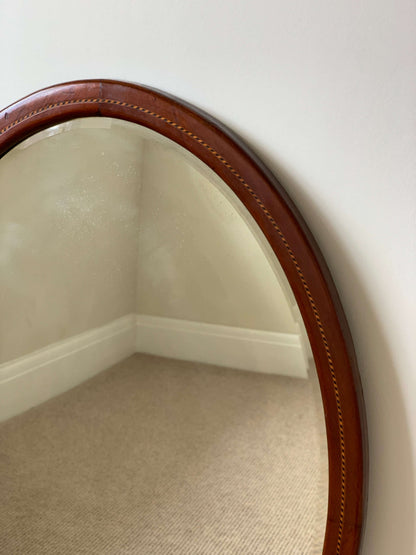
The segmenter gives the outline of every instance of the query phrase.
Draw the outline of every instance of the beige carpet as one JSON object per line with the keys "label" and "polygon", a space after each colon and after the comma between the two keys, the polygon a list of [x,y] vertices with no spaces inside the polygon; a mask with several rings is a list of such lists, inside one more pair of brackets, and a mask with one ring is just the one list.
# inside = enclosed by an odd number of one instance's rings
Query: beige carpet
{"label": "beige carpet", "polygon": [[0,553],[10,555],[68,555],[182,554],[203,555],[228,554],[309,554],[322,552],[326,506],[325,445],[313,382],[234,370],[143,355],[135,355],[72,390],[0,425]]}

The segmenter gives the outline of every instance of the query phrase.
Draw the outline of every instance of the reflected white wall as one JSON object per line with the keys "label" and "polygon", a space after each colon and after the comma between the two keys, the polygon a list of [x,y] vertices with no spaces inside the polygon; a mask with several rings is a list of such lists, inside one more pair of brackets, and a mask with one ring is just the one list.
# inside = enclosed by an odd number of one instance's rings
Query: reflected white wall
{"label": "reflected white wall", "polygon": [[137,198],[139,193],[142,140],[138,135],[123,126],[88,120],[70,124],[70,132],[65,132],[65,125],[57,130],[62,132],[49,137],[50,130],[39,134],[8,153],[0,162],[0,324],[0,362],[4,362],[113,320],[130,312],[135,303],[136,283],[138,222]]}
{"label": "reflected white wall", "polygon": [[276,276],[257,239],[236,208],[237,199],[230,200],[215,186],[211,175],[205,175],[189,162],[185,164],[177,149],[153,140],[146,140],[144,146],[142,184],[140,196],[140,224],[137,313],[230,326],[297,334],[298,329],[283,291]]}
{"label": "reflected white wall", "polygon": [[195,157],[154,132],[129,123],[105,118],[86,118],[65,123],[37,134],[9,152],[0,162],[0,311],[0,363],[10,360],[134,313],[159,317],[290,334],[299,332],[297,320],[299,316],[287,283],[259,229],[247,211],[218,177]]}

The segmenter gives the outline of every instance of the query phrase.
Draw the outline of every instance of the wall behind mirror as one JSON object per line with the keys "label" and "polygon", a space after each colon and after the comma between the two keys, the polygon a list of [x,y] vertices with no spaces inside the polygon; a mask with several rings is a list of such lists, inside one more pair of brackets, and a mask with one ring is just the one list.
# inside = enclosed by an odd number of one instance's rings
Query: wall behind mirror
{"label": "wall behind mirror", "polygon": [[[3,422],[0,432],[14,464],[4,469],[4,495],[11,499],[2,514],[9,549],[15,549],[26,525],[43,554],[58,505],[64,507],[54,541],[60,550],[67,540],[65,525],[77,530],[78,549],[93,539],[100,554],[102,540],[119,552],[140,542],[143,551],[221,553],[225,551],[321,553],[326,521],[327,489],[327,451],[321,399],[308,339],[292,291],[271,249],[249,212],[217,175],[189,152],[154,132],[134,124],[106,118],[85,118],[56,125],[36,134],[12,149],[0,162],[1,312],[7,316],[0,321],[0,402]],[[128,547],[120,547],[120,526],[127,530],[132,524],[124,514],[131,506],[148,515],[130,536]],[[63,477],[53,456],[48,459],[48,440],[51,454],[63,448],[80,480]],[[71,506],[65,510],[69,490],[78,488],[77,507],[80,491],[89,492],[85,504],[77,508],[90,516],[81,524]],[[109,478],[120,490],[110,493],[91,484],[110,473],[119,474],[133,475],[129,484]],[[41,481],[24,464],[30,459],[56,481],[54,486]],[[36,491],[45,497],[45,514],[43,520],[27,501]],[[108,466],[98,468],[94,443],[98,439]],[[23,468],[28,478],[21,486],[16,507],[16,485]],[[104,533],[119,513],[123,522]],[[96,505],[101,505],[105,515],[97,522]],[[27,524],[16,517],[23,505]],[[110,454],[120,450],[125,454],[122,462]],[[45,435],[46,443],[26,440]],[[162,484],[146,490],[149,480]],[[139,461],[140,473],[130,460]],[[100,537],[90,531],[98,527]]]}

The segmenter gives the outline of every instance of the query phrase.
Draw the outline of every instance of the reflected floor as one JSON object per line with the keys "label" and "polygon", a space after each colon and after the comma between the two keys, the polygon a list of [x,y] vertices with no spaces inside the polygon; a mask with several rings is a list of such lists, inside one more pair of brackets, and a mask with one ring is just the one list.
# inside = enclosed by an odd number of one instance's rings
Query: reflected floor
{"label": "reflected floor", "polygon": [[313,381],[246,372],[225,368],[136,354],[74,389],[0,425],[0,553],[9,555],[128,554],[321,554],[326,515],[327,481],[325,434],[319,413],[316,385]]}

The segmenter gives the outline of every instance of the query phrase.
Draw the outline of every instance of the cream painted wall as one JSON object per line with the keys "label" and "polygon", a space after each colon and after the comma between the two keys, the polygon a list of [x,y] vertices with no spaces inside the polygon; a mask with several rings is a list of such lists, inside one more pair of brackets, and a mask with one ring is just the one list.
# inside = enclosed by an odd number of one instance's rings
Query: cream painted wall
{"label": "cream painted wall", "polygon": [[65,123],[38,133],[8,153],[0,162],[0,307],[0,364],[133,313],[241,328],[299,334],[300,314],[280,266],[250,214],[215,173],[188,152],[156,133],[132,124],[111,119],[88,118]]}
{"label": "cream painted wall", "polygon": [[416,6],[412,0],[366,0],[362,2],[319,0],[202,1],[126,0],[116,3],[107,0],[73,1],[68,9],[62,2],[16,0],[1,3],[0,55],[3,80],[0,89],[0,106],[4,106],[37,89],[64,80],[94,77],[109,77],[146,83],[182,97],[222,119],[249,141],[276,172],[303,213],[321,247],[336,281],[353,333],[362,376],[368,416],[371,461],[368,518],[362,553],[366,555],[415,554],[414,467],[416,440],[415,280],[415,97]]}
{"label": "cream painted wall", "polygon": [[299,333],[297,325],[273,267],[278,265],[277,260],[272,266],[259,244],[258,233],[253,235],[254,222],[248,213],[241,215],[244,206],[237,208],[238,198],[226,197],[226,186],[205,166],[168,142],[148,139],[144,141],[140,197],[140,218],[137,307],[137,313],[207,323],[287,333]]}
{"label": "cream painted wall", "polygon": [[135,306],[138,241],[138,202],[142,141],[135,130],[107,120],[90,119],[67,123],[37,134],[8,153],[0,162],[0,333],[0,363],[24,355],[53,343],[102,325],[132,312]]}

